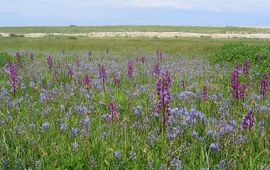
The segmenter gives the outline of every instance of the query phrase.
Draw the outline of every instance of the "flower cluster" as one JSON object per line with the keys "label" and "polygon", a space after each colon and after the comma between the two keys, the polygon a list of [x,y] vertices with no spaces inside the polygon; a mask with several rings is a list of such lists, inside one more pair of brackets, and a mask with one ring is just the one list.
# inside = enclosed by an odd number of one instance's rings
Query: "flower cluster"
{"label": "flower cluster", "polygon": [[239,69],[237,69],[233,71],[231,75],[231,86],[233,93],[234,98],[238,100],[243,99],[244,99],[245,95],[246,87],[246,85],[240,83],[239,78],[240,72],[239,74]]}
{"label": "flower cluster", "polygon": [[267,94],[269,84],[268,81],[268,75],[266,73],[263,75],[263,79],[261,81],[260,86],[260,90],[261,96],[262,94],[264,98]]}
{"label": "flower cluster", "polygon": [[244,118],[242,122],[242,126],[244,129],[251,128],[255,125],[255,119],[252,111],[249,111]]}
{"label": "flower cluster", "polygon": [[171,102],[171,94],[169,88],[171,81],[170,75],[169,72],[167,72],[159,79],[158,80],[156,84],[156,89],[158,97],[158,105],[156,111],[158,113],[162,113],[163,115],[163,122],[165,123],[168,119],[171,112],[170,104]]}
{"label": "flower cluster", "polygon": [[47,63],[50,70],[51,71],[52,70],[53,60],[51,55],[50,54],[47,58]]}
{"label": "flower cluster", "polygon": [[68,77],[70,77],[72,79],[74,72],[72,67],[70,66],[68,66]]}
{"label": "flower cluster", "polygon": [[16,65],[11,63],[10,61],[7,66],[7,71],[9,78],[9,83],[13,93],[15,93],[17,91],[19,80],[17,73],[17,69]]}
{"label": "flower cluster", "polygon": [[120,86],[121,80],[116,76],[112,77],[114,78],[114,83],[118,88]]}
{"label": "flower cluster", "polygon": [[99,65],[99,77],[104,84],[106,80],[107,79],[106,70],[104,66],[103,65]]}
{"label": "flower cluster", "polygon": [[127,67],[128,71],[128,78],[131,79],[133,78],[134,70],[134,64],[132,60],[129,60],[128,63],[128,69]]}
{"label": "flower cluster", "polygon": [[206,85],[204,85],[203,88],[203,99],[204,101],[208,101],[208,89]]}
{"label": "flower cluster", "polygon": [[139,59],[139,60],[143,65],[145,62],[145,57],[143,56],[142,55]]}
{"label": "flower cluster", "polygon": [[84,85],[88,88],[90,88],[91,85],[91,81],[88,75],[89,74],[85,74],[83,78]]}
{"label": "flower cluster", "polygon": [[120,116],[120,115],[115,105],[111,102],[110,102],[108,106],[108,108],[110,111],[110,113],[104,116],[104,119],[107,121],[112,121],[113,123],[114,120],[118,120]]}
{"label": "flower cluster", "polygon": [[158,63],[154,65],[153,70],[153,75],[155,76],[159,76],[161,72],[160,64]]}

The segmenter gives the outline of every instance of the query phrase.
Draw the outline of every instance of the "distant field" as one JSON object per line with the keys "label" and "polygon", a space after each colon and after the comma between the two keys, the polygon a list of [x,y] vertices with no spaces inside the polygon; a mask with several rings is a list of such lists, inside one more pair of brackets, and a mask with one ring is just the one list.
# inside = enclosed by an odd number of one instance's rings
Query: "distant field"
{"label": "distant field", "polygon": [[[47,35],[43,37],[31,38],[15,33],[11,36],[0,37],[0,169],[140,169],[219,169],[270,169],[270,99],[268,77],[270,70],[270,40],[237,38],[181,37],[162,38],[156,37],[111,37],[93,38],[82,36]],[[61,32],[69,31],[78,27],[65,27]]]}
{"label": "distant field", "polygon": [[175,55],[180,55],[178,54],[189,56],[197,55],[201,56],[205,56],[212,52],[214,52],[218,49],[225,44],[232,43],[242,43],[254,46],[263,46],[269,44],[269,40],[245,39],[220,39],[198,38],[145,38],[141,37],[131,38],[96,38],[78,37],[51,36],[47,37],[41,38],[9,37],[5,38],[0,38],[0,51],[28,50],[39,51],[51,51],[51,52],[64,50],[67,51],[82,51],[86,50],[97,51],[104,51],[108,48],[110,52],[114,52],[123,56],[145,53],[151,53],[157,49],[162,49],[165,53]]}
{"label": "distant field", "polygon": [[266,28],[253,27],[247,28],[249,27],[208,27],[186,26],[93,26],[89,27],[85,26],[62,26],[60,27],[0,27],[0,32],[5,33],[23,34],[26,33],[80,33],[103,32],[132,32],[136,31],[143,32],[182,32],[203,33],[270,33],[270,28],[264,27]]}

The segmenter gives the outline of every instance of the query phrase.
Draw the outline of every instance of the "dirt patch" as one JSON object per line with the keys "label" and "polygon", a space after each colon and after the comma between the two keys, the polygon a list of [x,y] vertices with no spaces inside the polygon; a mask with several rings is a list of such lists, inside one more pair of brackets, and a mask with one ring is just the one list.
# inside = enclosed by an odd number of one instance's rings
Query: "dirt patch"
{"label": "dirt patch", "polygon": [[[109,37],[153,37],[164,38],[183,37],[187,37],[206,38],[204,37],[211,38],[238,38],[259,39],[270,39],[270,34],[256,33],[249,34],[245,33],[237,33],[215,34],[199,33],[179,32],[93,32],[89,33],[80,33],[76,34],[56,33],[37,33],[19,34],[17,35],[21,35],[25,37],[34,38],[38,38],[48,36],[68,36],[77,37],[81,36],[86,37],[100,38]],[[0,33],[0,36],[4,37],[8,37],[12,34],[6,33]]]}

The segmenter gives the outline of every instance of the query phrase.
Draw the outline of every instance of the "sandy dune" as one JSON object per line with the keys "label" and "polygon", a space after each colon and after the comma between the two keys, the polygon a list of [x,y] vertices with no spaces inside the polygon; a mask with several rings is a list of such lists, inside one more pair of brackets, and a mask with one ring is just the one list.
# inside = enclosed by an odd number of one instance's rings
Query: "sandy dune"
{"label": "sandy dune", "polygon": [[[248,33],[236,33],[216,34],[198,33],[180,32],[94,32],[90,33],[80,33],[76,34],[56,33],[37,33],[19,34],[17,35],[22,35],[25,37],[36,38],[48,36],[73,36],[77,37],[80,36],[97,38],[110,37],[156,37],[162,38],[183,37],[195,37],[200,38],[198,37],[217,38],[245,38],[266,39],[270,39],[270,34],[256,33],[246,34]],[[4,37],[8,37],[11,35],[7,33],[0,33],[0,36]]]}

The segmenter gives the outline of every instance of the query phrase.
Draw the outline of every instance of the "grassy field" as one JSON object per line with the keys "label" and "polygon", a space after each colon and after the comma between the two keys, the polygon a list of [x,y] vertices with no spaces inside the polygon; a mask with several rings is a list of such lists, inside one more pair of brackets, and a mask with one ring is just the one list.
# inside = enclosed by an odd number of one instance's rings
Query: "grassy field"
{"label": "grassy field", "polygon": [[270,169],[270,101],[268,77],[269,73],[269,50],[270,46],[267,40],[189,38],[162,39],[158,38],[113,38],[95,39],[80,37],[56,37],[51,36],[43,38],[32,38],[14,37],[0,38],[0,161],[2,169],[166,169]]}
{"label": "grassy field", "polygon": [[78,37],[55,37],[51,37],[41,38],[22,38],[18,37],[0,38],[0,50],[5,51],[23,50],[44,51],[54,52],[63,50],[68,51],[104,51],[108,49],[111,53],[112,52],[123,55],[137,55],[145,53],[149,54],[158,49],[162,49],[165,53],[169,54],[191,56],[196,55],[202,57],[207,56],[213,52],[215,52],[220,49],[223,45],[233,43],[240,43],[249,45],[254,46],[264,46],[269,44],[269,40],[243,39],[219,39],[197,38],[171,38],[167,39],[161,38],[104,38],[102,39]]}
{"label": "grassy field", "polygon": [[78,33],[101,32],[132,32],[136,31],[147,32],[183,32],[206,33],[270,33],[270,29],[268,28],[258,28],[236,27],[203,27],[193,26],[195,27],[189,26],[88,26],[90,27],[82,26],[65,26],[59,27],[61,26],[57,27],[0,27],[0,32],[7,33],[21,34],[26,33]]}

